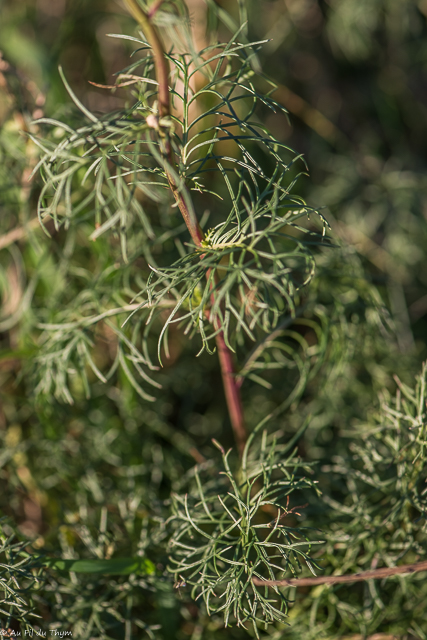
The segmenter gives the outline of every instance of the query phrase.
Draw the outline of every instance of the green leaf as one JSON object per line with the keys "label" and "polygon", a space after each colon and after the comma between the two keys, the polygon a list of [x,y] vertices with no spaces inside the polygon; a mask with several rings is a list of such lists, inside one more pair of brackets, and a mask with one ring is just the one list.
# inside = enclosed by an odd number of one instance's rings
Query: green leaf
{"label": "green leaf", "polygon": [[149,560],[145,558],[133,557],[128,558],[96,559],[83,560],[65,559],[48,559],[43,561],[44,565],[49,568],[60,571],[66,571],[80,573],[88,573],[102,575],[127,575],[133,573],[141,573],[147,575],[153,575],[155,572],[155,565]]}

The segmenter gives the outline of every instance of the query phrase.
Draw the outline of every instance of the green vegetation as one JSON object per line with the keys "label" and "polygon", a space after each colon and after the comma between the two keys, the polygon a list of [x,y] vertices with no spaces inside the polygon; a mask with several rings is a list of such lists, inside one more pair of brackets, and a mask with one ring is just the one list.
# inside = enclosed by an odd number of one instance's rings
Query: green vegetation
{"label": "green vegetation", "polygon": [[[215,640],[220,637],[312,639],[427,638],[425,615],[426,455],[425,249],[427,234],[423,86],[427,10],[423,2],[283,1],[125,0],[123,7],[105,3],[2,1],[0,77],[0,285],[3,303],[0,318],[0,586],[0,628],[3,635],[68,632],[79,638],[133,638]],[[334,585],[331,577],[411,564],[415,573]]]}

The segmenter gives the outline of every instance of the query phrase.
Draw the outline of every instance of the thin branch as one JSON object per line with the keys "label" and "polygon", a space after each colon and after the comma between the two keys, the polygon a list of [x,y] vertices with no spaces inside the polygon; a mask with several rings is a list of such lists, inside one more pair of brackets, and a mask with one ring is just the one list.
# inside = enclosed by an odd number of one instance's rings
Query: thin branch
{"label": "thin branch", "polygon": [[[142,304],[138,303],[124,305],[121,307],[109,309],[99,314],[82,318],[73,322],[65,323],[39,323],[35,325],[38,328],[44,330],[56,330],[63,329],[65,330],[80,327],[88,327],[101,321],[107,318],[122,314],[136,311],[145,308],[149,308],[155,305],[146,302]],[[164,300],[156,302],[156,307],[167,308],[173,308],[175,304],[175,301]]]}
{"label": "thin branch", "polygon": [[421,561],[421,562],[393,567],[386,567],[354,574],[338,576],[320,576],[316,577],[276,580],[262,580],[254,577],[252,581],[255,586],[272,586],[287,587],[285,586],[299,587],[314,586],[322,584],[340,584],[357,582],[375,579],[380,579],[401,574],[410,574],[422,571],[427,571],[427,561]]}
{"label": "thin branch", "polygon": [[157,12],[165,2],[165,0],[156,0],[150,7],[148,13],[148,17],[151,19]]}
{"label": "thin branch", "polygon": [[247,434],[244,422],[243,411],[240,390],[236,377],[234,369],[232,354],[225,342],[223,333],[221,331],[216,337],[216,342],[222,375],[225,394],[231,422],[237,446],[240,456],[242,456],[245,446],[247,438]]}
{"label": "thin branch", "polygon": [[357,251],[365,257],[380,270],[388,274],[392,279],[402,283],[408,281],[409,275],[405,267],[398,265],[392,255],[381,246],[375,242],[360,230],[353,226],[351,227],[340,221],[336,220],[333,225],[333,229],[346,243],[354,246]]}
{"label": "thin branch", "polygon": [[[152,49],[157,81],[158,81],[159,111],[159,132],[164,143],[165,171],[169,185],[192,239],[196,246],[201,246],[204,235],[194,211],[186,204],[191,201],[191,197],[185,185],[178,186],[171,172],[166,165],[176,168],[167,128],[162,129],[160,121],[162,117],[170,117],[169,67],[161,40],[157,30],[150,20],[154,9],[158,9],[163,2],[155,2],[148,13],[142,10],[135,0],[124,0],[129,11],[140,25]],[[216,342],[229,415],[239,453],[242,455],[247,438],[246,429],[244,423],[243,410],[240,393],[235,374],[232,354],[225,342],[224,335],[221,330],[216,336]]]}
{"label": "thin branch", "polygon": [[164,54],[163,46],[157,31],[150,21],[149,16],[141,9],[136,0],[124,0],[128,10],[141,27],[153,52],[156,77],[158,84],[159,116],[164,117],[170,115],[169,73],[169,67],[168,62]]}
{"label": "thin branch", "polygon": [[[169,66],[160,37],[156,28],[151,22],[149,15],[140,8],[136,0],[124,0],[129,11],[142,28],[153,53],[156,77],[158,84],[158,96],[159,128],[164,144],[166,162],[173,168],[175,164],[167,130],[162,130],[160,118],[169,118],[171,114],[170,105],[169,72]],[[166,165],[165,170],[167,179],[175,200],[187,226],[193,241],[198,246],[202,241],[204,236],[198,221],[193,212],[187,205],[189,194],[184,198],[183,193],[185,185],[179,187]]]}
{"label": "thin branch", "polygon": [[39,227],[39,222],[38,218],[33,218],[24,226],[16,228],[10,231],[5,234],[0,236],[0,249],[5,248],[18,241],[26,237],[29,229],[35,229]]}
{"label": "thin branch", "polygon": [[321,112],[287,87],[278,83],[276,88],[273,93],[274,98],[292,113],[300,119],[320,136],[332,144],[336,145],[337,143],[343,145],[348,146],[348,140],[343,132]]}

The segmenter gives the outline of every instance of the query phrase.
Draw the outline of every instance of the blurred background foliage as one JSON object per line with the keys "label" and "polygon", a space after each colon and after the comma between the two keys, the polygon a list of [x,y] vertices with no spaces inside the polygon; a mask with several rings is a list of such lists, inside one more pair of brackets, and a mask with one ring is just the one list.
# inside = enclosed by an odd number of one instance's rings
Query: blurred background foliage
{"label": "blurred background foliage", "polygon": [[[57,70],[60,64],[76,94],[91,111],[103,113],[124,107],[125,97],[120,91],[109,92],[88,83],[114,84],[114,74],[128,65],[133,46],[106,33],[134,33],[134,24],[118,3],[105,0],[0,0],[0,283],[2,302],[0,321],[0,512],[11,520],[4,527],[6,537],[14,531],[36,549],[66,557],[151,554],[157,564],[158,576],[94,580],[90,577],[44,575],[45,589],[32,589],[35,609],[43,618],[42,628],[69,628],[80,638],[155,638],[204,640],[247,637],[241,628],[222,629],[221,619],[207,618],[200,602],[194,603],[183,586],[175,593],[166,572],[164,516],[171,489],[181,491],[192,465],[219,457],[210,442],[213,436],[225,446],[233,446],[216,360],[206,354],[195,360],[197,347],[178,334],[170,336],[171,357],[155,378],[164,386],[153,404],[141,399],[127,377],[120,372],[105,385],[89,372],[90,399],[76,380],[71,407],[60,398],[35,395],[37,361],[44,338],[39,319],[53,318],[120,256],[119,242],[112,238],[91,243],[89,226],[82,225],[70,236],[47,225],[51,239],[43,233],[36,218],[39,179],[27,180],[37,161],[36,147],[25,132],[39,133],[32,120],[43,115],[76,118]],[[272,96],[288,110],[290,123],[284,114],[261,114],[276,137],[306,157],[310,177],[299,180],[296,190],[313,208],[322,205],[338,248],[317,256],[320,275],[301,302],[301,312],[275,335],[265,358],[285,363],[286,369],[267,375],[267,389],[250,380],[242,387],[250,427],[273,411],[272,426],[289,439],[311,415],[309,426],[298,447],[301,456],[320,465],[320,486],[331,503],[311,503],[300,518],[306,526],[324,524],[328,543],[323,558],[350,573],[391,556],[379,544],[367,549],[366,531],[380,539],[385,535],[381,527],[366,528],[361,518],[338,517],[336,506],[362,490],[341,477],[346,464],[358,469],[357,441],[365,439],[365,425],[377,425],[378,392],[395,394],[394,373],[411,389],[427,352],[427,188],[425,143],[427,135],[427,2],[422,0],[248,0],[248,39],[270,39],[258,53],[262,67],[278,86]],[[427,638],[427,627],[420,608],[427,597],[425,584],[399,581],[379,595],[373,585],[302,590],[290,612],[291,627],[278,627],[267,637],[363,639],[376,632],[375,638]],[[96,366],[108,368],[115,356],[114,334],[102,323],[93,336]],[[202,0],[188,0],[197,47],[205,45],[206,7]],[[419,534],[411,532],[408,553],[422,553]],[[229,0],[217,0],[216,4],[239,16]]]}

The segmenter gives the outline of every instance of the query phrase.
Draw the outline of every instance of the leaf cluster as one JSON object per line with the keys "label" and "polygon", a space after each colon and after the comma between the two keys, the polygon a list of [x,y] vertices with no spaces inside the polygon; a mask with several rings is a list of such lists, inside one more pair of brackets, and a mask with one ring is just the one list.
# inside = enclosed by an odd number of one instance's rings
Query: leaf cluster
{"label": "leaf cluster", "polygon": [[36,612],[32,592],[37,591],[44,582],[40,575],[41,563],[39,559],[32,556],[25,550],[26,542],[17,540],[14,531],[3,516],[0,521],[0,588],[2,595],[0,606],[0,613],[3,618],[4,628],[9,628],[13,621],[22,623],[22,628],[29,632],[34,629],[33,625],[42,617]]}
{"label": "leaf cluster", "polygon": [[[313,510],[312,518],[322,516],[326,541],[322,561],[333,573],[348,574],[356,573],[368,567],[393,566],[425,559],[425,540],[427,516],[426,484],[427,478],[424,461],[426,442],[426,383],[427,369],[425,364],[413,388],[397,379],[397,391],[394,397],[383,391],[379,410],[372,414],[368,422],[342,432],[345,453],[336,454],[332,463],[324,464],[317,476],[322,493],[319,504]],[[395,577],[382,582],[371,581],[365,585],[327,587],[320,584],[307,598],[297,597],[294,613],[296,637],[301,634],[314,639],[321,628],[334,637],[351,632],[370,634],[379,628],[392,632],[423,638],[426,631],[417,622],[426,596],[423,575],[397,581]],[[309,626],[305,624],[303,610],[307,615]]]}
{"label": "leaf cluster", "polygon": [[[41,158],[34,171],[40,170],[44,180],[38,211],[42,225],[51,217],[56,228],[94,224],[90,239],[95,241],[110,230],[118,236],[124,262],[133,265],[141,254],[146,262],[144,287],[129,289],[122,312],[135,305],[122,330],[109,324],[128,354],[119,346],[111,372],[101,372],[91,356],[90,328],[117,312],[104,306],[90,317],[61,324],[57,321],[42,324],[44,351],[38,362],[45,374],[37,389],[71,401],[68,377],[75,372],[80,376],[87,394],[89,388],[85,371],[89,367],[100,380],[108,379],[119,366],[143,398],[151,398],[137,379],[156,385],[146,371],[153,368],[147,341],[153,319],[158,336],[158,360],[163,346],[168,355],[168,335],[171,325],[183,325],[185,334],[199,334],[203,348],[212,353],[211,340],[220,330],[232,351],[246,339],[258,340],[258,331],[271,332],[285,312],[294,313],[294,296],[314,277],[314,245],[328,244],[323,235],[308,229],[304,220],[316,212],[291,192],[297,178],[286,179],[298,157],[284,159],[282,151],[291,151],[271,135],[255,115],[259,103],[275,111],[279,106],[268,96],[260,95],[253,81],[253,58],[260,43],[240,44],[238,31],[228,44],[209,46],[194,58],[194,54],[168,53],[171,69],[171,93],[175,109],[171,119],[158,118],[152,58],[143,39],[131,38],[145,55],[118,75],[118,86],[129,77],[138,101],[121,113],[96,117],[81,103],[62,76],[70,95],[89,123],[76,128],[51,118],[41,118],[36,124],[54,126],[51,137],[32,137],[41,150]],[[181,244],[182,225],[178,227],[169,213],[165,231],[159,233],[153,207],[168,207],[169,180],[172,176],[191,214],[195,216],[189,194],[192,190],[206,196],[212,193],[203,180],[216,172],[223,178],[224,194],[217,186],[217,197],[230,200],[230,213],[206,233],[201,247]],[[163,247],[172,239],[182,256],[165,267],[157,264],[152,249]],[[137,220],[141,232],[140,249],[129,254],[128,237]],[[270,174],[262,168],[251,147],[264,156],[264,164],[273,163]],[[207,77],[201,89],[192,89],[196,73]],[[169,142],[178,161],[174,169],[165,150]],[[144,344],[138,347],[135,337],[142,329]],[[196,117],[189,117],[196,104],[203,111]],[[171,307],[171,312],[165,319],[162,309]],[[149,310],[134,324],[143,309]]]}
{"label": "leaf cluster", "polygon": [[[360,68],[368,89],[347,105],[343,123],[357,139],[353,149],[322,139],[322,120],[308,104],[299,114],[321,135],[306,141],[319,191],[309,200],[336,203],[338,215],[365,262],[350,248],[321,251],[329,244],[308,218],[323,218],[294,194],[299,157],[266,129],[269,111],[286,128],[286,110],[258,89],[268,80],[259,72],[259,38],[249,45],[247,25],[240,29],[225,10],[209,0],[209,8],[234,34],[228,44],[213,43],[199,55],[184,32],[188,17],[184,1],[164,2],[154,22],[177,36],[168,54],[174,109],[171,119],[159,119],[152,57],[144,37],[119,36],[136,50],[129,66],[117,75],[116,95],[131,87],[124,110],[102,116],[86,108],[64,81],[81,114],[43,119],[29,129],[34,139],[18,138],[13,117],[0,131],[0,185],[6,232],[25,222],[33,207],[23,176],[34,167],[34,143],[42,151],[40,169],[46,181],[38,213],[52,240],[24,224],[29,242],[11,245],[0,277],[6,303],[24,289],[17,311],[1,317],[2,344],[12,345],[0,360],[2,406],[0,412],[2,508],[20,522],[26,536],[56,555],[42,589],[37,560],[6,535],[4,563],[5,611],[29,626],[33,606],[54,626],[69,625],[77,637],[188,637],[205,640],[261,634],[279,640],[284,633],[297,640],[337,639],[381,633],[419,640],[426,637],[425,606],[427,595],[423,575],[358,585],[287,592],[254,588],[250,576],[285,577],[322,566],[327,573],[350,573],[425,557],[425,370],[415,389],[400,382],[395,400],[384,390],[381,411],[362,422],[378,388],[388,387],[397,362],[408,383],[414,365],[407,350],[412,335],[405,304],[416,300],[416,314],[423,314],[423,170],[407,171],[401,140],[412,132],[396,125],[396,113],[404,120],[414,98],[393,78],[401,31],[411,38],[413,68],[421,58],[421,9],[414,3],[371,2],[368,29],[364,11],[352,0],[322,7],[329,40],[351,60],[364,59],[385,37],[390,44],[390,59],[381,71],[377,58]],[[212,339],[221,328],[236,356],[249,428],[268,414],[270,430],[280,429],[290,443],[282,446],[268,435],[251,443],[243,470],[224,452],[222,473],[210,462],[212,434],[228,446],[231,440],[220,400],[214,360],[196,351],[212,352]],[[316,39],[300,37],[305,15],[316,16],[317,3],[288,3],[272,26],[285,44],[265,43],[274,70],[293,69],[293,51],[310,47]],[[206,235],[201,248],[193,246],[169,195],[168,171],[191,210],[190,194]],[[242,1],[234,13],[246,22],[246,4],[261,17],[250,30],[261,29],[280,4]],[[140,569],[156,565],[157,575],[103,575],[114,562],[132,569],[136,553]],[[365,129],[352,127],[364,94],[381,119],[364,118]],[[29,360],[41,398],[32,402],[33,383],[24,371],[15,379],[21,360]],[[344,96],[353,67],[344,64],[334,89]],[[392,300],[400,352],[380,293]],[[316,552],[311,546],[318,525],[326,542]],[[407,6],[418,19],[416,28],[400,17]],[[166,373],[153,374],[156,345]],[[165,523],[168,519],[171,558],[168,577]],[[173,167],[165,152],[169,139],[178,166]],[[316,75],[313,103],[323,104]],[[295,505],[307,502],[301,527]],[[378,68],[383,96],[371,78]],[[330,50],[316,57],[324,70]],[[80,573],[81,568],[102,568],[102,573]],[[163,393],[148,393],[162,380]],[[354,47],[361,32],[367,45]],[[31,520],[31,507],[40,515],[40,522]],[[299,425],[312,413],[306,432]],[[302,461],[292,450],[297,440]],[[185,338],[197,334],[196,346]],[[373,39],[372,25],[382,36]]]}
{"label": "leaf cluster", "polygon": [[269,441],[265,431],[255,457],[250,449],[254,442],[254,431],[245,450],[241,467],[233,473],[230,467],[229,456],[219,444],[224,470],[210,478],[196,467],[189,493],[184,495],[174,494],[172,498],[172,515],[169,521],[173,531],[169,546],[171,557],[170,569],[175,575],[176,583],[192,585],[192,594],[196,599],[203,598],[208,614],[222,614],[226,626],[235,621],[239,627],[251,622],[255,633],[259,638],[259,625],[267,629],[272,622],[283,622],[286,618],[288,599],[275,587],[274,598],[269,597],[266,590],[253,584],[252,577],[275,579],[279,575],[296,575],[302,571],[302,563],[314,573],[318,566],[312,555],[312,546],[321,542],[311,539],[310,532],[303,527],[290,526],[285,522],[296,507],[289,509],[290,498],[316,492],[315,483],[309,476],[313,471],[296,456],[291,443],[285,446]]}

